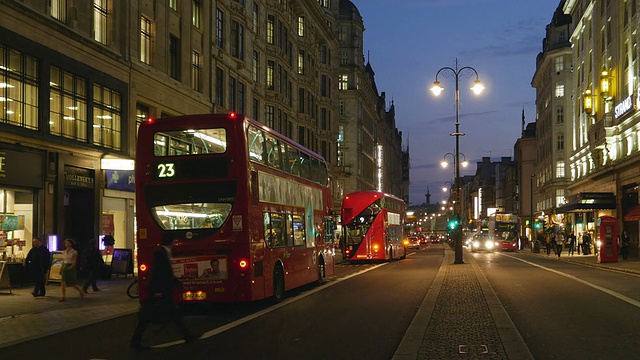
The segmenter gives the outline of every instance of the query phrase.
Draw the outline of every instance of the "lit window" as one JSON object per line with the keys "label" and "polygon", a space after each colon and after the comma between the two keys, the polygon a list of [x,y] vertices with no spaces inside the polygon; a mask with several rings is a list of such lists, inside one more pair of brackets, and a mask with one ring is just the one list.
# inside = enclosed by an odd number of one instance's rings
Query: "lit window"
{"label": "lit window", "polygon": [[0,121],[15,126],[36,130],[38,129],[38,64],[36,59],[4,46],[0,43]]}
{"label": "lit window", "polygon": [[50,13],[52,17],[61,22],[64,23],[66,22],[66,0],[51,0],[50,5],[51,3]]}
{"label": "lit window", "polygon": [[339,76],[339,89],[342,90],[347,90],[348,88],[348,75],[344,74]]}
{"label": "lit window", "polygon": [[50,134],[80,141],[87,141],[87,81],[83,78],[55,67],[50,67],[50,99],[49,130]]}
{"label": "lit window", "polygon": [[305,20],[303,16],[299,16],[298,19],[298,36],[302,37],[304,36]]}
{"label": "lit window", "polygon": [[556,98],[564,97],[564,84],[558,84],[556,85],[555,94]]}
{"label": "lit window", "polygon": [[93,109],[93,144],[99,146],[119,150],[121,149],[121,96],[118,92],[98,84],[94,84]]}
{"label": "lit window", "polygon": [[192,0],[192,25],[195,27],[199,29],[200,27],[200,16],[201,18],[200,9],[200,1],[198,0]]}
{"label": "lit window", "polygon": [[143,16],[141,18],[140,41],[140,61],[147,64],[150,64],[151,48],[151,21]]}
{"label": "lit window", "polygon": [[108,16],[107,7],[107,0],[94,0],[93,10],[94,20],[93,28],[94,32],[94,40],[99,42],[106,45],[107,39],[107,14]]}

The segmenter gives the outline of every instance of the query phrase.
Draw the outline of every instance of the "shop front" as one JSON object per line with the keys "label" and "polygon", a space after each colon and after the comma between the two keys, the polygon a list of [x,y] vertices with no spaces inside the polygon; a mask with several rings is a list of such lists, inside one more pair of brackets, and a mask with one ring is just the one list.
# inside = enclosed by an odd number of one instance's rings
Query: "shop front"
{"label": "shop front", "polygon": [[605,192],[581,192],[569,198],[567,203],[557,209],[558,214],[564,214],[566,232],[572,232],[578,237],[587,232],[590,234],[593,241],[592,246],[596,246],[599,236],[600,231],[598,221],[599,218],[605,216],[615,216],[616,208],[616,198],[613,193]]}
{"label": "shop front", "polygon": [[0,261],[4,261],[4,271],[8,272],[12,288],[22,286],[29,282],[22,264],[28,252],[32,246],[33,237],[42,237],[42,222],[39,215],[43,198],[43,170],[44,152],[32,149],[14,147],[13,145],[0,143]]}

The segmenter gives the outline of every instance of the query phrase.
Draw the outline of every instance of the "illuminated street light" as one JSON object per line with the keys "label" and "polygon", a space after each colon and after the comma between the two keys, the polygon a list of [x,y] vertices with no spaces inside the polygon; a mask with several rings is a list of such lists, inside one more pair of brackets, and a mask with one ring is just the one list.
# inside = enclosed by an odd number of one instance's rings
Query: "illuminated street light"
{"label": "illuminated street light", "polygon": [[[456,197],[460,197],[460,160],[459,137],[464,135],[459,131],[459,105],[460,101],[459,94],[459,80],[460,76],[468,77],[476,76],[472,89],[477,96],[481,93],[484,87],[479,80],[478,72],[474,68],[467,66],[459,68],[457,58],[455,64],[455,68],[447,67],[443,67],[437,71],[434,84],[430,89],[436,97],[443,92],[444,88],[438,80],[438,75],[442,74],[445,77],[453,77],[455,81],[455,132],[450,136],[455,136],[456,143],[455,156],[455,179]],[[462,256],[462,235],[460,225],[453,232],[455,256],[455,264],[464,264]],[[459,224],[461,215],[460,200],[455,203],[455,216]]]}
{"label": "illuminated street light", "polygon": [[[443,157],[443,159],[441,163],[441,166],[444,168],[448,167],[448,162],[446,161],[446,157],[447,155],[451,155],[455,162],[455,155],[451,153],[446,153]],[[467,160],[466,161],[466,156],[464,155],[465,154],[460,152],[459,154],[462,155],[463,159],[461,163],[462,166],[466,168],[468,165],[469,164]]]}

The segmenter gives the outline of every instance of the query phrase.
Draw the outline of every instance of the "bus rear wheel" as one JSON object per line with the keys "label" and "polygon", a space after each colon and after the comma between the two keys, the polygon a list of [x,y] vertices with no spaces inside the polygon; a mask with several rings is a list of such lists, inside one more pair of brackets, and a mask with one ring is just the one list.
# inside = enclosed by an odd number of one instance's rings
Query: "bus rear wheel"
{"label": "bus rear wheel", "polygon": [[284,297],[285,288],[284,283],[284,273],[281,266],[278,264],[274,270],[273,283],[273,300],[277,303],[282,301]]}

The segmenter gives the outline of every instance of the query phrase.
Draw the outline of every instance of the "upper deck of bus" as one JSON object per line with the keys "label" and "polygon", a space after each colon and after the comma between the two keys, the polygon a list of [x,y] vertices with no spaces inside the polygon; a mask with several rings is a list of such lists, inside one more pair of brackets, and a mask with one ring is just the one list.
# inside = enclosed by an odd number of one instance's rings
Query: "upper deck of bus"
{"label": "upper deck of bus", "polygon": [[404,206],[404,201],[401,199],[389,194],[383,192],[372,190],[366,190],[352,193],[345,195],[343,199],[341,215],[342,215],[342,222],[345,224],[351,222],[355,216],[356,216],[372,204],[381,199],[385,202],[382,206],[384,208],[391,209],[398,212],[403,212]]}

